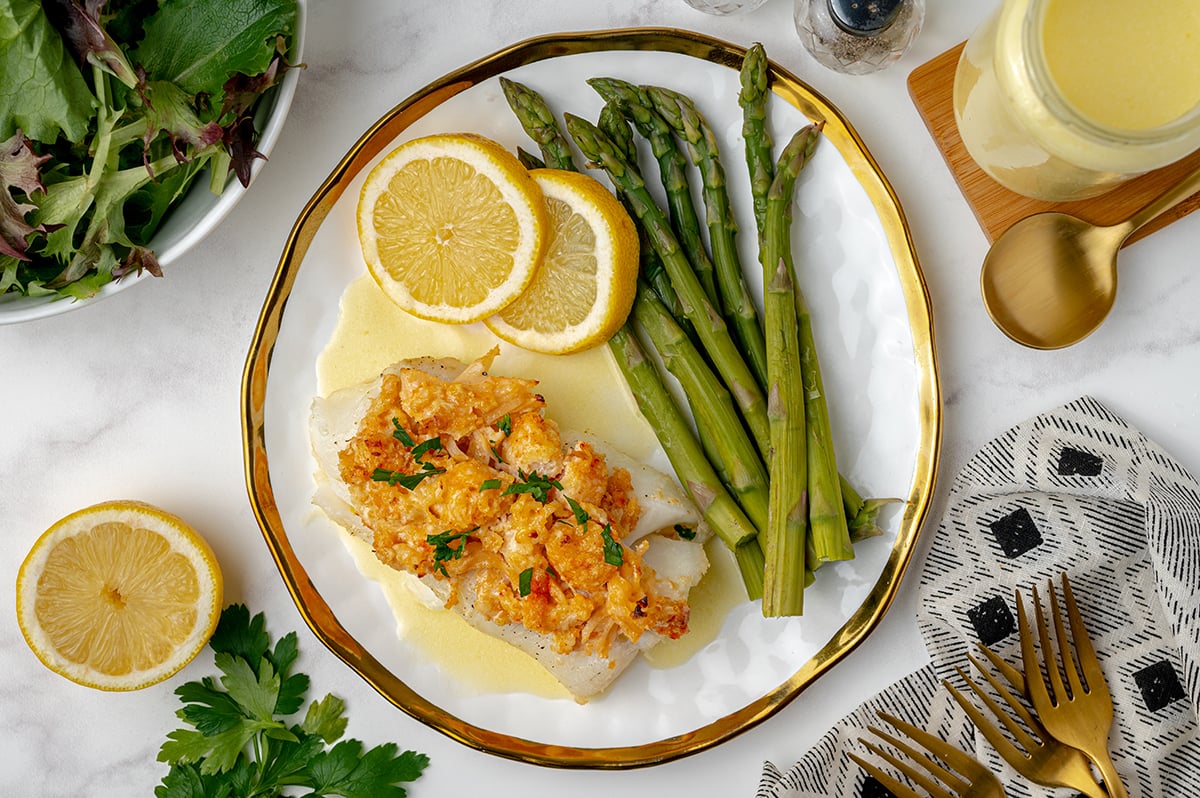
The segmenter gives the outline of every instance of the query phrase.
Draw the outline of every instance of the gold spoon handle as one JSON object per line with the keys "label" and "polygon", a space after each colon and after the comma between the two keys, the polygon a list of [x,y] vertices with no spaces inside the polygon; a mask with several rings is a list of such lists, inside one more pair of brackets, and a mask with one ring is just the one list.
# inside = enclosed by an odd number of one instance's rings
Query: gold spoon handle
{"label": "gold spoon handle", "polygon": [[1200,169],[1197,169],[1152,201],[1132,215],[1126,222],[1118,226],[1124,234],[1122,240],[1130,235],[1135,231],[1191,196],[1200,189]]}

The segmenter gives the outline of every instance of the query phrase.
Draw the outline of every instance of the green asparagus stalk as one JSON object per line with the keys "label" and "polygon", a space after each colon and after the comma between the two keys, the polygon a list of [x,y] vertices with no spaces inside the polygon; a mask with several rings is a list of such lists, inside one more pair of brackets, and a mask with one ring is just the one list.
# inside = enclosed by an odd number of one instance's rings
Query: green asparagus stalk
{"label": "green asparagus stalk", "polygon": [[[795,301],[797,312],[800,362],[804,383],[805,412],[807,421],[809,530],[815,555],[814,569],[824,562],[853,559],[854,552],[849,532],[844,504],[844,481],[838,472],[828,409],[807,301],[797,279],[794,283]],[[807,128],[812,131],[808,153],[815,147],[822,124]]]}
{"label": "green asparagus stalk", "polygon": [[540,94],[519,83],[500,76],[501,87],[510,106],[520,121],[525,131],[538,145],[544,163],[547,167],[568,170],[577,170],[569,142],[559,128],[554,115]]}
{"label": "green asparagus stalk", "polygon": [[739,74],[741,87],[738,99],[743,112],[742,132],[745,146],[745,157],[749,173],[753,208],[759,241],[763,240],[767,195],[774,176],[773,147],[771,137],[766,125],[766,109],[769,93],[766,55],[762,43],[755,43],[748,49]]}
{"label": "green asparagus stalk", "polygon": [[784,148],[766,198],[761,260],[764,268],[764,306],[771,455],[769,463],[769,519],[762,543],[765,559],[763,612],[764,616],[802,615],[806,561],[808,467],[805,415],[804,378],[792,357],[799,349],[799,331],[791,260],[790,213],[794,184],[816,138],[808,127],[796,134]]}
{"label": "green asparagus stalk", "polygon": [[646,356],[630,326],[626,324],[609,341],[609,347],[641,410],[664,448],[678,478],[712,530],[734,553],[750,600],[761,597],[762,557],[756,542],[757,530],[722,484],[692,432],[691,428],[661,379],[654,365]]}
{"label": "green asparagus stalk", "polygon": [[621,157],[606,135],[587,120],[569,114],[565,117],[567,131],[589,161],[603,168],[619,191],[625,194],[639,222],[643,225],[671,280],[687,318],[691,321],[706,353],[733,396],[758,447],[765,457],[769,444],[769,438],[765,400],[762,391],[729,333],[725,323],[713,308],[683,252],[666,216],[650,194],[637,170]]}
{"label": "green asparagus stalk", "polygon": [[641,135],[650,143],[652,152],[659,165],[662,184],[667,198],[667,210],[678,239],[710,301],[716,306],[719,302],[712,261],[703,239],[688,177],[688,162],[678,146],[671,127],[654,109],[653,103],[640,87],[617,78],[593,78],[587,81],[608,103],[614,103],[636,127]]}
{"label": "green asparagus stalk", "polygon": [[737,226],[730,207],[724,171],[715,135],[689,98],[677,92],[659,87],[650,87],[645,90],[664,120],[687,142],[692,161],[700,171],[706,208],[706,221],[718,289],[723,308],[759,384],[766,385],[766,359],[763,328],[746,284],[735,239]]}
{"label": "green asparagus stalk", "polygon": [[718,474],[758,530],[766,529],[768,514],[768,476],[756,448],[746,433],[729,392],[709,366],[695,345],[674,321],[668,311],[649,290],[643,287],[637,293],[633,310],[634,319],[660,355],[668,371],[678,379],[692,411],[701,444]]}
{"label": "green asparagus stalk", "polygon": [[517,147],[517,158],[526,169],[531,169],[545,168],[545,163],[537,156],[520,147]]}
{"label": "green asparagus stalk", "polygon": [[[639,270],[641,279],[646,282],[669,311],[676,322],[687,335],[694,336],[694,328],[684,315],[682,306],[658,255],[650,243],[644,226],[638,223],[640,265]],[[598,118],[597,127],[607,135],[622,157],[631,164],[637,164],[636,143],[628,120],[615,103],[606,102]],[[636,218],[628,200],[620,190],[615,191],[631,218]]]}

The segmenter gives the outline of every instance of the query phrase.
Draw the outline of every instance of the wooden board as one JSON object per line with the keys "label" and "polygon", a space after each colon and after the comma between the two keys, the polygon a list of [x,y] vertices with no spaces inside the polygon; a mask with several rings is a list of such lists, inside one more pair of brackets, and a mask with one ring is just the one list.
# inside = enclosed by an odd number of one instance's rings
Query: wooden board
{"label": "wooden board", "polygon": [[[1110,224],[1123,220],[1192,170],[1200,167],[1200,150],[1180,161],[1125,183],[1105,194],[1086,200],[1057,203],[1027,198],[1006,189],[983,172],[969,156],[959,135],[953,112],[953,86],[955,70],[963,45],[960,44],[913,70],[907,79],[910,95],[965,197],[991,242],[1016,221],[1031,214],[1051,210],[1058,210],[1070,213],[1097,224]],[[1130,243],[1190,213],[1200,206],[1199,192],[1133,234],[1125,243]]]}

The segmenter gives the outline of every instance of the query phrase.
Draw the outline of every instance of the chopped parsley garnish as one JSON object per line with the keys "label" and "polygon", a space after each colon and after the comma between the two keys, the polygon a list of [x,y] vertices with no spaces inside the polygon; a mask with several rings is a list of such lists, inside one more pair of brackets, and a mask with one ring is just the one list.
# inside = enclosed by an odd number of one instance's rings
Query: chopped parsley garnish
{"label": "chopped parsley garnish", "polygon": [[[467,539],[480,528],[477,526],[469,530],[458,532],[451,530],[438,534],[427,535],[426,542],[435,548],[433,554],[436,570],[444,576],[448,576],[444,563],[448,561],[460,559],[464,553]],[[452,546],[454,542],[458,542],[458,546]]]}
{"label": "chopped parsley garnish", "polygon": [[439,451],[443,449],[440,437],[436,436],[426,440],[412,448],[411,454],[416,461],[421,462],[423,456],[431,451]]}
{"label": "chopped parsley garnish", "polygon": [[504,463],[506,462],[497,449],[494,445],[490,447],[491,451],[496,460],[500,463]]}
{"label": "chopped parsley garnish", "polygon": [[261,612],[252,618],[244,604],[226,606],[209,644],[221,676],[186,682],[174,690],[184,705],[177,714],[186,726],[169,733],[156,758],[171,767],[153,793],[158,798],[245,795],[270,796],[297,789],[314,796],[386,796],[400,798],[406,794],[403,784],[417,779],[428,764],[428,757],[413,751],[401,751],[391,742],[366,750],[358,739],[341,739],[347,726],[344,701],[332,694],[311,702],[299,717],[310,683],[308,675],[292,671],[298,655],[297,636],[293,631],[272,644]]}
{"label": "chopped parsley garnish", "polygon": [[533,567],[520,571],[518,586],[519,594],[522,598],[528,596],[531,591],[533,571]]}
{"label": "chopped parsley garnish", "polygon": [[399,485],[409,490],[415,489],[420,482],[426,478],[438,474],[444,473],[443,469],[437,468],[425,462],[421,471],[413,474],[407,474],[397,470],[396,471],[380,468],[374,469],[371,475],[372,480],[386,482],[390,485]]}
{"label": "chopped parsley garnish", "polygon": [[480,486],[479,491],[482,492],[488,490],[497,490],[501,488],[503,483],[498,479],[489,479],[483,481]]}
{"label": "chopped parsley garnish", "polygon": [[510,414],[506,413],[497,423],[497,427],[500,431],[504,432],[506,436],[511,435],[512,427]]}
{"label": "chopped parsley garnish", "polygon": [[392,418],[393,429],[392,436],[399,441],[405,446],[410,448],[415,445],[414,441],[404,428],[396,417]]}
{"label": "chopped parsley garnish", "polygon": [[510,484],[502,495],[528,494],[540,503],[545,504],[549,501],[549,492],[551,488],[562,489],[562,485],[557,481],[541,475],[535,470],[527,474],[519,468],[518,473],[520,481]]}
{"label": "chopped parsley garnish", "polygon": [[696,536],[696,531],[694,527],[690,527],[682,524],[675,524],[674,529],[679,537],[685,540],[693,540]]}
{"label": "chopped parsley garnish", "polygon": [[572,498],[568,496],[566,500],[574,515],[577,525],[582,526],[586,524],[590,519],[589,514],[582,507],[579,503]]}
{"label": "chopped parsley garnish", "polygon": [[601,532],[603,543],[605,562],[611,565],[619,567],[623,564],[623,548],[619,541],[615,540],[612,535],[611,524],[605,524]]}

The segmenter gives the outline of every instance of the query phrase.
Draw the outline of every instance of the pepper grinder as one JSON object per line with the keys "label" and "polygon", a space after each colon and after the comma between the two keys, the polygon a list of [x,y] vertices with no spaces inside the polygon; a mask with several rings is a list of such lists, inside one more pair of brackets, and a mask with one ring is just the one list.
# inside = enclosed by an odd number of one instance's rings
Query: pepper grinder
{"label": "pepper grinder", "polygon": [[794,18],[797,31],[805,48],[824,66],[847,74],[865,74],[885,68],[899,59],[907,50],[919,32],[924,18],[924,0],[795,0]]}

